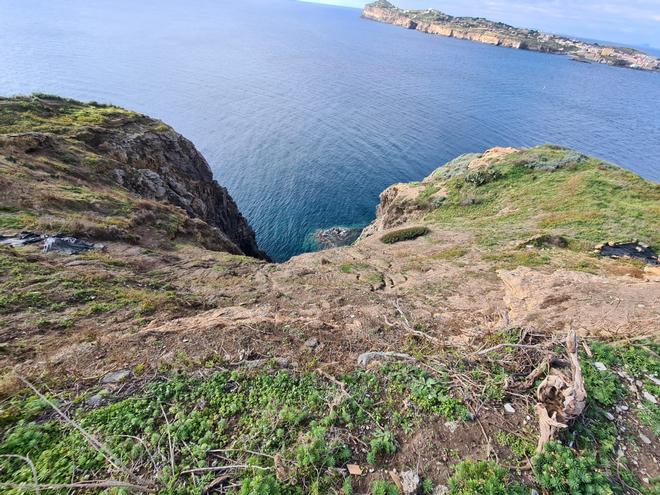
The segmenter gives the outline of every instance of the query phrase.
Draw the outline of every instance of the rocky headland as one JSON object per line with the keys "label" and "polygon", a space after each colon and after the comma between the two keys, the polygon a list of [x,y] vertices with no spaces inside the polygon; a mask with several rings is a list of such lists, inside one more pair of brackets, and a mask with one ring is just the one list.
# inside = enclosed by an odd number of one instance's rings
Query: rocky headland
{"label": "rocky headland", "polygon": [[417,10],[399,9],[386,0],[379,0],[365,6],[362,13],[365,18],[427,33],[511,48],[567,55],[578,61],[593,62],[641,70],[660,71],[660,59],[632,48],[616,46],[607,46],[530,29],[520,28],[482,18],[468,17],[455,17],[433,9]]}
{"label": "rocky headland", "polygon": [[[330,493],[493,495],[657,493],[660,378],[660,272],[658,267],[660,186],[621,168],[553,144],[526,149],[500,148],[459,156],[418,183],[393,185],[382,193],[376,219],[352,245],[297,256],[284,264],[269,263],[255,244],[253,232],[224,188],[213,181],[207,165],[191,143],[163,123],[120,108],[40,95],[0,99],[0,352],[0,492],[15,495],[30,493],[289,494]],[[46,239],[65,239],[78,250],[47,250]]]}

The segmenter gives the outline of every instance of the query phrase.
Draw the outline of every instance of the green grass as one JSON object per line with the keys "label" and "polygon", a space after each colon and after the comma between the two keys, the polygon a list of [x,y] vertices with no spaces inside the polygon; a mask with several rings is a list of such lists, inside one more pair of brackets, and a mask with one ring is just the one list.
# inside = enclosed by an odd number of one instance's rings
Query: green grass
{"label": "green grass", "polygon": [[[607,240],[620,240],[639,238],[657,249],[660,245],[660,236],[656,221],[660,213],[660,185],[646,181],[635,174],[592,158],[587,158],[572,151],[549,146],[544,146],[521,151],[507,156],[491,166],[491,172],[498,174],[497,180],[482,182],[478,185],[465,181],[466,165],[458,159],[434,173],[435,180],[442,181],[448,192],[447,200],[427,216],[426,220],[448,227],[474,232],[480,244],[487,246],[528,239],[534,235],[562,235],[573,241],[573,247],[588,250],[595,244]],[[471,197],[478,197],[478,203],[470,206],[461,206],[462,201]]]}
{"label": "green grass", "polygon": [[512,480],[508,471],[494,462],[466,460],[458,464],[455,469],[454,473],[449,480],[449,495],[526,495],[529,491],[518,483]]}
{"label": "green grass", "polygon": [[388,233],[380,237],[381,242],[388,244],[392,244],[404,241],[416,239],[417,238],[428,234],[431,231],[427,227],[420,226],[416,227],[413,227],[396,230]]}

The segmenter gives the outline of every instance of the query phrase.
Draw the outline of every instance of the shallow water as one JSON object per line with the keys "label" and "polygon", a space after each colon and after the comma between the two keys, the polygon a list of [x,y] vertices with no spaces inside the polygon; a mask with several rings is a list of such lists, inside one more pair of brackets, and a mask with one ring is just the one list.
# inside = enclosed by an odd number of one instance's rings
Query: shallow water
{"label": "shallow water", "polygon": [[219,182],[227,187],[257,232],[259,244],[277,261],[311,248],[310,233],[335,225],[364,225],[374,217],[379,192],[394,182],[418,180],[456,155],[497,146],[528,146],[548,142],[565,145],[622,165],[650,179],[660,180],[660,74],[655,74],[573,62],[563,57],[501,48],[429,35],[361,19],[359,10],[280,0],[147,0],[138,2],[126,0],[0,0],[0,95],[39,91],[117,104],[163,119],[193,141],[208,159]]}

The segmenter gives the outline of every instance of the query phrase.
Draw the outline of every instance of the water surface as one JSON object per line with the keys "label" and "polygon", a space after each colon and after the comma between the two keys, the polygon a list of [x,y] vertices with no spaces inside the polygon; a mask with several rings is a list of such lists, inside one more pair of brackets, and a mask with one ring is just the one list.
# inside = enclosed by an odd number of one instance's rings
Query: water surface
{"label": "water surface", "polygon": [[40,91],[81,99],[115,103],[162,119],[192,140],[207,158],[219,182],[227,187],[257,232],[259,245],[280,261],[311,247],[306,241],[314,230],[335,225],[364,225],[373,218],[379,193],[393,182],[418,180],[459,153],[478,151],[494,146],[529,146],[552,141],[617,163],[651,179],[660,180],[660,75],[575,62],[563,57],[501,48],[420,33],[361,19],[359,10],[282,0],[95,0],[0,0],[0,95]]}

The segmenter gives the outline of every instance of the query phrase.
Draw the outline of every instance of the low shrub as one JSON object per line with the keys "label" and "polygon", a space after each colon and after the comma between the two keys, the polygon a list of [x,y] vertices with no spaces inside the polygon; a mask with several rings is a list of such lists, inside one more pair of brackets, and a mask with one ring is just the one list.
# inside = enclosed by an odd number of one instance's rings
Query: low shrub
{"label": "low shrub", "polygon": [[454,473],[449,480],[450,495],[525,495],[529,492],[522,485],[512,480],[508,471],[494,462],[490,461],[475,461],[467,460],[458,464],[455,469]]}
{"label": "low shrub", "polygon": [[401,229],[387,233],[380,238],[381,242],[388,244],[392,244],[403,241],[412,240],[422,236],[427,235],[430,231],[427,227],[417,226],[418,227],[413,227]]}
{"label": "low shrub", "polygon": [[571,449],[553,440],[546,445],[544,451],[533,458],[532,465],[536,480],[541,487],[554,495],[612,495],[614,492],[605,474],[601,472],[602,467],[593,454],[586,452],[576,453]]}

